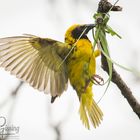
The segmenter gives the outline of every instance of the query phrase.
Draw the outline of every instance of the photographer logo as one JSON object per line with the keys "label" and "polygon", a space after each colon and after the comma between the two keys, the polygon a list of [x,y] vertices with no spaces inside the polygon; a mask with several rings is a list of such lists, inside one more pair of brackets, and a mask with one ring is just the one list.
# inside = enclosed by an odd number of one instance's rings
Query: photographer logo
{"label": "photographer logo", "polygon": [[10,140],[10,138],[15,139],[19,139],[19,128],[20,130],[19,126],[16,126],[12,124],[7,124],[7,121],[5,117],[4,116],[0,116],[0,140],[4,140],[7,136]]}

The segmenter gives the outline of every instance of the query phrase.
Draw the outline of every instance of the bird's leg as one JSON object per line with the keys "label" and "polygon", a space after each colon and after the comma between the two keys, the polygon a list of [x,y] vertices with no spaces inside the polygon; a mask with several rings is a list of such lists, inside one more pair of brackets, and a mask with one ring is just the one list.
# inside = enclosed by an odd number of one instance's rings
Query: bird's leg
{"label": "bird's leg", "polygon": [[91,82],[96,85],[104,85],[104,80],[101,76],[94,74],[96,75],[94,75],[87,80],[86,81],[85,87],[84,88],[84,92],[85,92],[90,83]]}
{"label": "bird's leg", "polygon": [[89,78],[86,82],[84,89],[84,93],[85,92],[91,81]]}
{"label": "bird's leg", "polygon": [[95,75],[92,76],[90,80],[92,80],[90,81],[97,85],[104,85],[104,79],[100,76],[95,74]]}

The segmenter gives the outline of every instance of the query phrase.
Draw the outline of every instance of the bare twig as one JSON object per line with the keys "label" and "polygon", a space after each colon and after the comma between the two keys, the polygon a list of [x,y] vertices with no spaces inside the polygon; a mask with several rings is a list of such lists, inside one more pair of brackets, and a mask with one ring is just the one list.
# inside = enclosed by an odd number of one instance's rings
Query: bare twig
{"label": "bare twig", "polygon": [[[120,90],[122,94],[127,100],[129,104],[133,110],[137,115],[139,118],[140,120],[140,105],[136,99],[133,95],[131,90],[130,89],[122,79],[115,69],[114,68],[112,65],[113,68],[112,79],[111,81],[115,83]],[[111,4],[106,0],[102,0],[99,2],[98,11],[98,12],[103,13],[105,13],[109,11],[110,9],[110,5],[113,5]],[[105,56],[102,53],[101,58],[102,68],[109,74],[108,64]],[[114,6],[114,8],[117,9],[113,11],[121,11],[122,7],[121,9],[120,6]]]}
{"label": "bare twig", "polygon": [[62,131],[63,127],[69,119],[70,118],[72,113],[70,112],[72,112],[71,107],[71,101],[69,107],[67,109],[65,114],[63,118],[56,123],[54,125],[53,119],[52,121],[53,115],[52,117],[53,113],[52,115],[52,109],[50,105],[50,101],[49,104],[47,101],[47,111],[48,121],[47,121],[50,128],[55,132],[56,136],[56,140],[61,140],[62,138]]}
{"label": "bare twig", "polygon": [[18,95],[17,94],[23,84],[22,80],[17,86],[13,92],[12,93],[11,92],[12,96]]}
{"label": "bare twig", "polygon": [[9,100],[13,99],[10,97],[15,97],[19,90],[23,84],[23,82],[20,82],[15,89],[15,90],[12,91],[8,96],[9,97],[6,97],[4,101],[0,103],[0,108],[3,108],[9,101]]}
{"label": "bare twig", "polygon": [[56,124],[53,124],[52,117],[52,110],[50,105],[51,104],[47,102],[47,109],[48,123],[50,128],[52,128],[52,131],[53,129],[56,135],[56,140],[61,140],[61,121]]}

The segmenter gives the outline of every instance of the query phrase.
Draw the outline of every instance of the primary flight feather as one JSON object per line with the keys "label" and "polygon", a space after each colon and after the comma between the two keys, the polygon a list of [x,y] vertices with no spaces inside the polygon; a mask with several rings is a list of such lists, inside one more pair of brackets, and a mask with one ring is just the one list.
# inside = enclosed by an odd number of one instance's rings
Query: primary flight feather
{"label": "primary flight feather", "polygon": [[94,24],[86,24],[84,25],[73,25],[66,31],[65,36],[65,43],[54,40],[47,38],[41,38],[36,36],[30,35],[19,36],[2,38],[0,40],[0,65],[5,68],[5,70],[9,71],[18,78],[29,83],[33,87],[37,89],[46,93],[50,93],[52,97],[51,102],[53,103],[58,96],[59,96],[67,89],[68,81],[69,80],[71,84],[77,93],[80,103],[79,114],[80,112],[80,117],[84,125],[89,129],[90,127],[89,120],[95,128],[99,125],[102,119],[103,114],[99,107],[96,103],[93,98],[92,88],[93,82],[97,76],[95,73],[96,67],[96,63],[95,59],[100,53],[99,49],[93,52],[92,44],[87,36],[88,31],[94,28]]}

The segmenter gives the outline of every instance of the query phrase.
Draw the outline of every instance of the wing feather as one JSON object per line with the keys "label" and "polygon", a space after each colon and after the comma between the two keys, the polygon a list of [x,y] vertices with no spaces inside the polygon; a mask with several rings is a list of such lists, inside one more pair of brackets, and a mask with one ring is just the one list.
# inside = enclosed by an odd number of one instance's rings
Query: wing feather
{"label": "wing feather", "polygon": [[[30,67],[27,67],[27,71],[30,71],[29,76],[27,78],[27,83],[28,81],[31,86],[32,80],[34,77],[35,76],[37,75],[34,75],[34,71],[35,71],[37,66],[38,66],[40,59],[39,60],[38,56],[39,55],[35,56],[35,58]],[[26,72],[25,75],[26,77]],[[35,62],[37,63],[34,63]],[[26,78],[25,77],[25,79],[26,79]]]}
{"label": "wing feather", "polygon": [[[24,58],[25,58],[25,55],[27,57],[29,53],[30,51],[31,53],[31,49],[28,49],[28,53],[27,50],[22,50],[18,52],[10,54],[10,53],[2,57],[1,60],[3,60],[3,62],[1,66],[4,67],[6,67],[7,70],[8,66],[14,66],[15,63],[19,63],[17,62],[19,61]],[[10,68],[9,70],[11,70]]]}
{"label": "wing feather", "polygon": [[22,71],[23,74],[26,69],[27,71],[27,67],[31,66],[32,59],[30,62],[31,57],[34,61],[34,58],[32,57],[31,56],[35,53],[31,51],[29,52],[21,58],[18,62],[13,68],[12,70],[11,68],[11,74],[17,74],[17,75]]}
{"label": "wing feather", "polygon": [[[44,84],[45,93],[49,93],[47,92],[50,91],[50,71],[52,70],[48,69],[47,68],[45,75],[45,86]],[[46,86],[47,85],[49,86]]]}
{"label": "wing feather", "polygon": [[9,37],[0,39],[0,66],[6,68],[4,69],[11,72],[9,73],[16,75],[16,77],[21,79],[27,82],[32,86],[37,89],[46,93],[50,92],[53,97],[58,96],[60,96],[67,87],[68,78],[67,73],[66,66],[65,62],[60,66],[63,60],[64,56],[69,50],[69,46],[63,43],[51,39],[45,38],[47,39],[40,38],[36,36],[31,35],[27,35],[25,36],[21,36]]}
{"label": "wing feather", "polygon": [[36,86],[38,83],[38,78],[41,73],[41,68],[43,64],[42,63],[42,59],[39,59],[38,65],[36,65],[35,70],[34,68],[33,75],[34,75],[31,80],[32,81],[31,85],[35,88],[38,88]]}
{"label": "wing feather", "polygon": [[35,52],[33,52],[34,54],[29,55],[31,56],[26,57],[26,62],[24,59],[24,63],[22,62],[20,63],[20,67],[18,67],[14,70],[16,71],[13,71],[13,75],[14,73],[17,77],[22,79],[23,80],[28,82],[29,84],[29,81],[28,80],[32,72],[32,68],[34,63],[33,63],[35,60],[37,56]]}
{"label": "wing feather", "polygon": [[44,78],[45,74],[45,70],[46,70],[44,65],[43,64],[41,70],[38,80],[37,90],[38,88],[41,92],[43,88],[42,88],[44,84],[44,80],[45,76]]}

